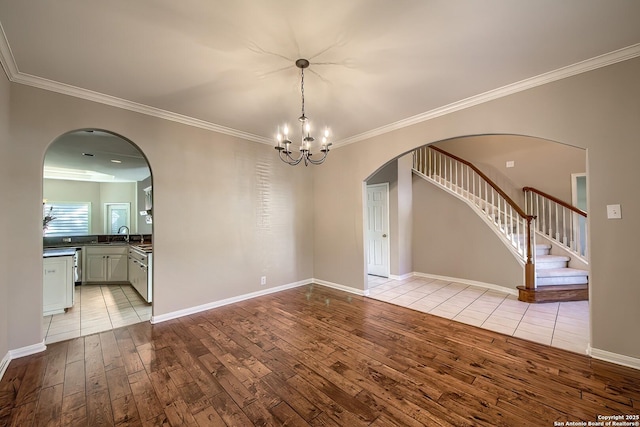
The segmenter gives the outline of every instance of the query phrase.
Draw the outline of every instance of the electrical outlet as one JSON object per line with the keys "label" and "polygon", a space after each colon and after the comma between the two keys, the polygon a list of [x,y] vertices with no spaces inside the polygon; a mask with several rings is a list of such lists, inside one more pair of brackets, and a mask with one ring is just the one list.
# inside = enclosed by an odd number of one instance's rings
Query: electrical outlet
{"label": "electrical outlet", "polygon": [[610,219],[621,219],[621,206],[618,204],[614,205],[607,205],[607,218]]}
{"label": "electrical outlet", "polygon": [[511,168],[515,167],[515,162],[513,161],[507,161],[506,163],[506,167],[509,168]]}
{"label": "electrical outlet", "polygon": [[261,276],[260,283],[262,285],[266,285],[267,283],[267,277],[265,276]]}

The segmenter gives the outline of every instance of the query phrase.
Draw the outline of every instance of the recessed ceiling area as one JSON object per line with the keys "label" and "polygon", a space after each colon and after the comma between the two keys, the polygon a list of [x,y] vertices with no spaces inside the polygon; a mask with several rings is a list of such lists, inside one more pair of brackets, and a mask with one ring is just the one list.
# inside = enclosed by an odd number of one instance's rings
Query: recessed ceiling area
{"label": "recessed ceiling area", "polygon": [[640,49],[640,2],[636,0],[448,0],[326,0],[322,1],[252,0],[177,2],[169,0],[66,0],[61,2],[0,0],[0,24],[6,38],[0,36],[0,58],[11,80],[190,123],[260,142],[272,142],[278,125],[292,123],[299,114],[300,90],[296,58],[308,58],[312,64],[305,74],[306,113],[317,127],[331,127],[334,146],[358,137],[461,102],[624,49],[614,60],[638,56]]}
{"label": "recessed ceiling area", "polygon": [[52,143],[46,153],[44,163],[44,178],[102,182],[134,182],[141,181],[150,176],[150,172],[147,161],[137,148],[127,141],[111,133],[95,130],[82,130],[63,135]]}

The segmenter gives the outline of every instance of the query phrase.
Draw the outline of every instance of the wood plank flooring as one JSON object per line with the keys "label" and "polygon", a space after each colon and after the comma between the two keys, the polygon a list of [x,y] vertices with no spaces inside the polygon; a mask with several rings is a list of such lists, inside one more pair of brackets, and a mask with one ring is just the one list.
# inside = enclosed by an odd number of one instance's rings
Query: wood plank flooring
{"label": "wood plank flooring", "polygon": [[261,297],[155,325],[143,323],[50,345],[45,352],[11,361],[0,386],[0,426],[275,426],[553,426],[555,422],[597,421],[597,415],[632,415],[640,413],[640,372],[543,345],[529,342],[386,303],[318,286],[307,286]]}

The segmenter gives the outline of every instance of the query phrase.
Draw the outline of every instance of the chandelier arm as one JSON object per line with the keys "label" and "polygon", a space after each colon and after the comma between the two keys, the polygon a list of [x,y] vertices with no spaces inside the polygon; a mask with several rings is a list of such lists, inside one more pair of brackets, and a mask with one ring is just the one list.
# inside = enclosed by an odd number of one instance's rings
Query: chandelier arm
{"label": "chandelier arm", "polygon": [[[302,154],[299,158],[295,159],[292,157],[288,151],[282,150],[283,151],[279,151],[280,159],[286,163],[287,163],[292,166],[299,164],[303,157]],[[285,157],[281,154],[285,151]]]}
{"label": "chandelier arm", "polygon": [[316,160],[315,160],[310,157],[308,159],[311,164],[316,165],[322,164],[325,160],[327,156],[328,152],[328,150],[324,151],[322,157]]}

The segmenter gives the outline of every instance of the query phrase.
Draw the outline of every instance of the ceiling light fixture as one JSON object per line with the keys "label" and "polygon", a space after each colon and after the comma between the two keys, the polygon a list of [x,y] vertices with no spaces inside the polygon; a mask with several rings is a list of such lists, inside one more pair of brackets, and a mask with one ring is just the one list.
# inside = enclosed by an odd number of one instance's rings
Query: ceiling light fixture
{"label": "ceiling light fixture", "polygon": [[301,97],[302,105],[301,110],[302,114],[298,119],[301,124],[301,131],[302,139],[300,149],[300,154],[298,158],[292,158],[290,148],[292,143],[289,139],[289,127],[285,123],[282,135],[279,128],[277,135],[277,144],[275,148],[278,152],[281,160],[290,165],[295,166],[304,160],[305,167],[310,163],[316,165],[320,164],[325,161],[331,145],[328,141],[329,132],[328,128],[325,129],[320,151],[324,154],[318,159],[312,159],[311,144],[314,140],[310,135],[311,126],[305,112],[304,87],[304,69],[309,67],[310,63],[307,59],[299,59],[294,63],[301,71]]}

